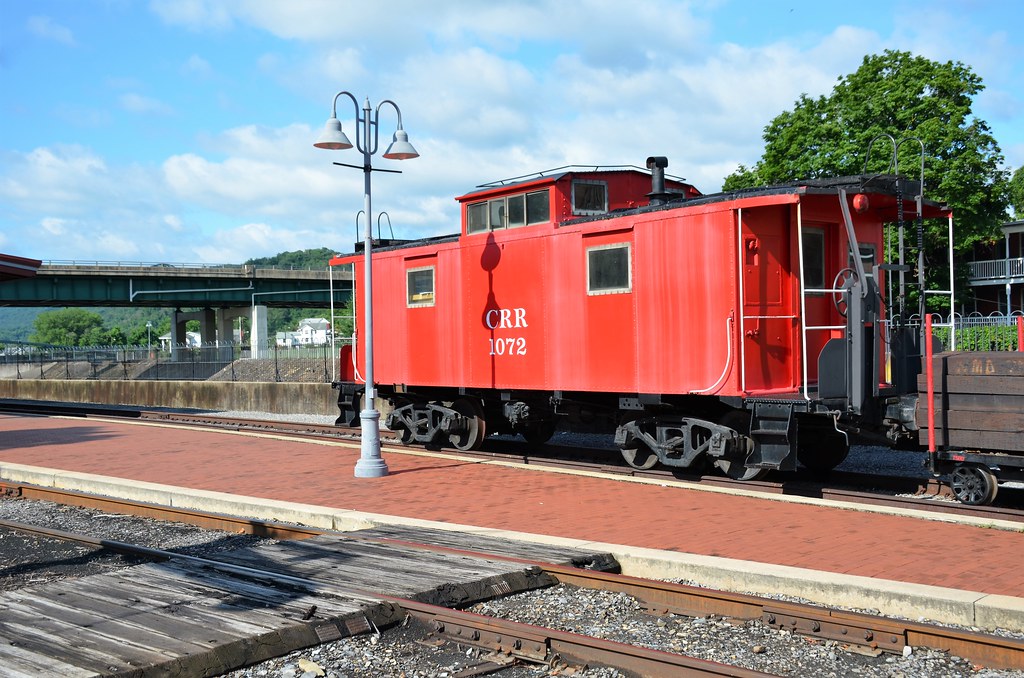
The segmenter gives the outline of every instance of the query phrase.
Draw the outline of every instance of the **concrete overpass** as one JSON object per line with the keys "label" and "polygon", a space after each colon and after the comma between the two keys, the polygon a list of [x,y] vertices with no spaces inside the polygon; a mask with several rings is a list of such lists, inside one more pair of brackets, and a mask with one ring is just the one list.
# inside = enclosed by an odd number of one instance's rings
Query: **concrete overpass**
{"label": "concrete overpass", "polygon": [[[254,351],[267,346],[266,307],[330,308],[333,287],[334,308],[345,305],[351,296],[352,281],[351,270],[304,270],[244,265],[214,265],[114,262],[44,261],[32,276],[9,280],[0,286],[0,306],[47,307],[105,307],[128,306],[164,307],[175,309],[172,324],[173,342],[184,344],[186,320],[199,319],[204,342],[232,340],[232,320],[251,314],[251,337]],[[184,312],[183,308],[200,310]]]}

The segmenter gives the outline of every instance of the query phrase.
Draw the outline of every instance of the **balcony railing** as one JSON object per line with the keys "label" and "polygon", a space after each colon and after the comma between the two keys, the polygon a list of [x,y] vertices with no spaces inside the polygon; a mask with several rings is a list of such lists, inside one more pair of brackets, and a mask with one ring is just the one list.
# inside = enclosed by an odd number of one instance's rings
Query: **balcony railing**
{"label": "balcony railing", "polygon": [[1004,280],[1018,278],[1024,278],[1024,257],[1009,259],[989,260],[969,262],[971,282],[979,281]]}

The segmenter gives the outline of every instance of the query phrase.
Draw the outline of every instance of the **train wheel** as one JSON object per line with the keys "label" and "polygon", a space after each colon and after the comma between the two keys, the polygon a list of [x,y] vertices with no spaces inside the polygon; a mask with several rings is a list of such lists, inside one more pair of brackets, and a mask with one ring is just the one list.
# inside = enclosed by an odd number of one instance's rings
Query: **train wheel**
{"label": "train wheel", "polygon": [[555,432],[557,425],[556,421],[543,421],[538,423],[528,425],[520,431],[520,435],[529,443],[533,445],[542,445],[548,442]]}
{"label": "train wheel", "polygon": [[723,458],[719,458],[714,461],[714,465],[726,476],[734,480],[745,481],[751,481],[760,479],[767,475],[769,469],[755,468],[749,468],[744,465],[743,460]]}
{"label": "train wheel", "polygon": [[636,469],[641,470],[648,470],[654,467],[658,462],[657,454],[648,447],[642,443],[637,442],[637,446],[633,448],[625,448],[621,449],[622,455],[627,464]]}
{"label": "train wheel", "polygon": [[452,446],[459,450],[466,451],[474,450],[479,448],[486,436],[486,425],[482,408],[477,400],[467,398],[461,398],[454,401],[450,406],[467,420],[466,430],[449,434],[449,440]]}
{"label": "train wheel", "polygon": [[[621,447],[620,450],[623,458],[629,466],[639,470],[648,470],[654,467],[659,461],[656,453],[648,446],[639,440],[630,437],[630,447]],[[634,415],[624,415],[620,421],[621,426],[636,420]]]}
{"label": "train wheel", "polygon": [[404,445],[409,445],[413,443],[415,439],[415,435],[414,432],[404,426],[398,426],[394,432],[398,435],[400,443]]}
{"label": "train wheel", "polygon": [[950,485],[954,496],[962,503],[970,505],[987,505],[992,503],[997,495],[998,483],[994,474],[986,467],[979,465],[959,465],[952,471]]}
{"label": "train wheel", "polygon": [[799,441],[797,447],[797,458],[800,464],[812,471],[819,472],[831,471],[838,466],[847,458],[850,448],[845,438],[839,435],[825,436],[806,443],[802,437]]}

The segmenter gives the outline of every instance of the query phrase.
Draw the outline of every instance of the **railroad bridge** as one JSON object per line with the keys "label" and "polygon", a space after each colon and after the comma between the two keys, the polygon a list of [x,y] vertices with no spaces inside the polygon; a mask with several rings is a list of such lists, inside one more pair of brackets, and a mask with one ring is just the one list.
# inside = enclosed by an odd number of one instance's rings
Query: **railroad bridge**
{"label": "railroad bridge", "polygon": [[[45,307],[97,307],[136,306],[175,308],[172,323],[173,343],[185,344],[185,322],[193,319],[200,320],[200,332],[204,341],[229,341],[232,336],[232,320],[251,314],[251,339],[255,347],[267,345],[266,308],[273,307],[330,308],[343,306],[351,296],[351,272],[344,269],[303,270],[245,265],[212,265],[112,262],[49,261],[39,265],[34,275],[9,280],[0,286],[0,306]],[[200,309],[186,312],[182,308]]]}

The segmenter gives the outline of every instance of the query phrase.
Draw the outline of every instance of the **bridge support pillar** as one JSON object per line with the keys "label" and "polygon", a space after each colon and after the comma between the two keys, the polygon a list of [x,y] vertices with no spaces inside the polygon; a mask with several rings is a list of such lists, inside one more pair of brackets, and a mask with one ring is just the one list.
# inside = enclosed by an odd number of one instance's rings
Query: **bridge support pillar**
{"label": "bridge support pillar", "polygon": [[216,334],[215,314],[212,308],[205,308],[198,311],[184,312],[176,308],[172,317],[171,361],[182,360],[181,350],[188,347],[188,338],[186,323],[190,320],[198,320],[200,324],[200,343],[199,347],[202,354],[202,360],[207,361],[214,360],[214,356],[209,355],[209,344],[215,342]]}
{"label": "bridge support pillar", "polygon": [[186,324],[193,314],[183,312],[179,309],[175,309],[172,315],[171,330],[171,344],[170,349],[172,361],[178,361],[182,359],[181,354],[182,349],[187,345],[187,335]]}
{"label": "bridge support pillar", "polygon": [[200,348],[201,360],[208,362],[218,360],[216,345],[217,336],[216,331],[215,311],[211,308],[204,308],[198,312],[200,324]]}
{"label": "bridge support pillar", "polygon": [[[246,317],[250,311],[250,307],[236,307],[234,308],[221,308],[216,310],[217,320],[217,341],[222,353],[222,359],[229,360],[233,358],[233,348],[236,341],[235,336],[235,321],[242,317]],[[243,337],[241,331],[239,331],[237,342],[241,344]]]}
{"label": "bridge support pillar", "polygon": [[262,305],[253,305],[252,312],[250,338],[251,354],[253,358],[264,358],[270,356],[270,347],[268,335],[267,320],[267,307]]}

